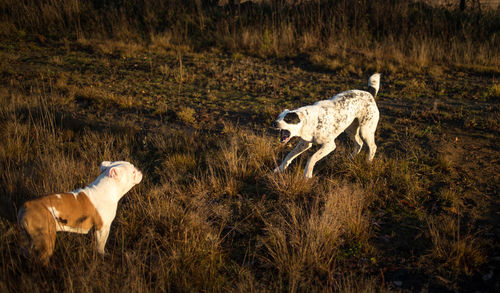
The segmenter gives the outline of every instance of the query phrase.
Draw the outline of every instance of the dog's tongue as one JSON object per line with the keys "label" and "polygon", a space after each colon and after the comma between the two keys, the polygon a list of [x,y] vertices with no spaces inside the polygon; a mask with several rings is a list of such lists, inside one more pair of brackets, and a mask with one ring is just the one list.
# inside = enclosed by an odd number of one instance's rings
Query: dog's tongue
{"label": "dog's tongue", "polygon": [[281,130],[280,133],[280,142],[283,144],[287,143],[290,139],[290,132],[287,130]]}

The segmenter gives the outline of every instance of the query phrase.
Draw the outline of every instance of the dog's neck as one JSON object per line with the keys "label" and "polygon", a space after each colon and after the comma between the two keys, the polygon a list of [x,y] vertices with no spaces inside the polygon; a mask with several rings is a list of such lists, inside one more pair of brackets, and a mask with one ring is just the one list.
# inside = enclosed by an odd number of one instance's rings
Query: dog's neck
{"label": "dog's neck", "polygon": [[114,179],[107,176],[103,173],[93,182],[89,186],[79,189],[72,191],[72,193],[76,196],[81,192],[85,193],[94,206],[97,210],[104,221],[111,220],[113,219],[116,213],[118,202],[121,198],[128,190],[124,191],[122,187],[118,185]]}

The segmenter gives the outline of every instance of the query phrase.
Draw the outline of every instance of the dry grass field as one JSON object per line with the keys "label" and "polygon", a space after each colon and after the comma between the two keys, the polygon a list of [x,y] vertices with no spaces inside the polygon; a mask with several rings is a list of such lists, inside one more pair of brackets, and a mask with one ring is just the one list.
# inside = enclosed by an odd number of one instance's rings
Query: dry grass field
{"label": "dry grass field", "polygon": [[[151,291],[226,292],[286,291],[295,292],[499,292],[500,265],[500,143],[500,16],[498,11],[475,11],[455,12],[402,1],[326,1],[289,7],[276,0],[271,6],[250,4],[220,7],[205,1],[145,1],[137,8],[132,1],[0,1],[0,292],[147,292]],[[49,193],[74,190],[91,182],[99,175],[99,163],[104,160],[130,160],[143,171],[145,179],[121,200],[103,258],[93,249],[95,240],[91,235],[59,233],[54,254],[47,269],[20,256],[16,212],[24,201]],[[378,151],[372,164],[365,162],[365,151],[351,159],[352,144],[341,135],[336,150],[317,164],[313,180],[302,179],[305,160],[313,151],[306,152],[283,174],[271,172],[296,143],[296,138],[283,147],[270,125],[280,112],[325,99],[347,89],[363,89],[370,73],[382,72],[381,88],[377,100],[381,115],[376,137]]]}

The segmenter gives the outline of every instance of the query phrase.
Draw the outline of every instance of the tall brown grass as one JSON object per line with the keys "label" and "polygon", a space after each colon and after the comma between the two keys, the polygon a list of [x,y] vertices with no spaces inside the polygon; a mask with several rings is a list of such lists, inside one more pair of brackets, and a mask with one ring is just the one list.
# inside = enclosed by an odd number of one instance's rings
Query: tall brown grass
{"label": "tall brown grass", "polygon": [[358,187],[346,185],[340,187],[330,183],[325,186],[323,191],[316,190],[310,193],[313,198],[309,204],[287,200],[282,202],[270,218],[264,218],[266,235],[261,238],[266,252],[263,256],[265,263],[278,273],[279,286],[294,292],[298,291],[319,290],[325,286],[333,286],[338,274],[338,263],[342,261],[342,247],[362,243],[366,246],[369,229],[369,223],[366,213],[366,196]]}
{"label": "tall brown grass", "polygon": [[469,276],[472,272],[470,269],[480,263],[484,262],[484,253],[481,249],[481,239],[474,237],[474,233],[464,233],[464,227],[461,227],[460,217],[452,218],[441,218],[431,218],[427,220],[430,234],[433,246],[431,252],[423,258],[433,258],[438,261],[439,265],[438,270],[441,274],[445,275],[450,278],[459,278],[460,272]]}
{"label": "tall brown grass", "polygon": [[498,66],[500,57],[497,49],[500,41],[496,32],[500,22],[499,10],[454,10],[438,6],[434,7],[419,1],[350,1],[346,0],[328,1],[304,1],[292,6],[286,1],[247,2],[240,5],[216,5],[214,1],[171,1],[148,0],[139,2],[133,1],[85,1],[75,0],[23,1],[1,0],[0,5],[1,34],[22,36],[28,33],[39,34],[58,39],[67,38],[112,39],[142,44],[161,49],[188,48],[199,50],[216,47],[235,52],[241,51],[258,55],[294,56],[299,53],[323,52],[335,56],[345,51],[354,52],[371,61],[390,60],[401,63],[398,56],[402,56],[405,63],[410,61],[422,65],[432,62]]}

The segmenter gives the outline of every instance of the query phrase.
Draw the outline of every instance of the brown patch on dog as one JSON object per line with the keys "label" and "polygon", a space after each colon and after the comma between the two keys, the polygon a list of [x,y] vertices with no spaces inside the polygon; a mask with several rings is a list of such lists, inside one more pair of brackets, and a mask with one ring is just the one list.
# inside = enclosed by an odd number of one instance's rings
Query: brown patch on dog
{"label": "brown patch on dog", "polygon": [[97,230],[102,228],[103,222],[98,212],[85,193],[81,192],[75,196],[71,193],[55,194],[32,200],[25,203],[19,212],[18,219],[22,230],[27,234],[29,242],[29,247],[32,247],[38,259],[46,266],[54,249],[56,232],[69,228],[79,230],[86,233],[93,227]]}

